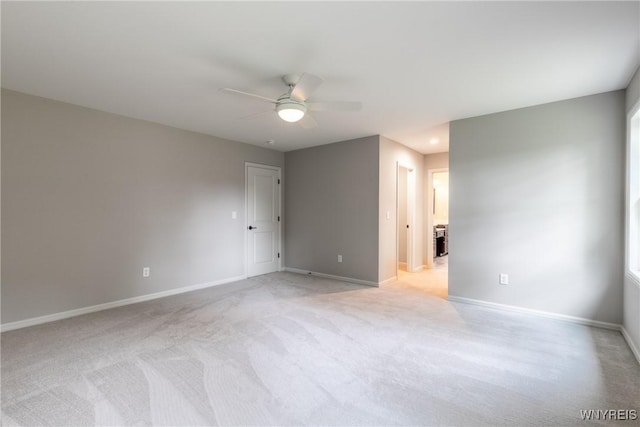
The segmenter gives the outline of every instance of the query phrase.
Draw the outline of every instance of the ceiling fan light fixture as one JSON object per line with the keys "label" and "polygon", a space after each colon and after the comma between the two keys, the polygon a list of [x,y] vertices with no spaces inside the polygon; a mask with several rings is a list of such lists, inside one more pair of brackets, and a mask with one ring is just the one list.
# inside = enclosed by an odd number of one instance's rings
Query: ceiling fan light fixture
{"label": "ceiling fan light fixture", "polygon": [[296,122],[302,119],[306,112],[306,107],[302,104],[294,102],[281,102],[276,105],[276,110],[280,118],[285,121],[290,122]]}

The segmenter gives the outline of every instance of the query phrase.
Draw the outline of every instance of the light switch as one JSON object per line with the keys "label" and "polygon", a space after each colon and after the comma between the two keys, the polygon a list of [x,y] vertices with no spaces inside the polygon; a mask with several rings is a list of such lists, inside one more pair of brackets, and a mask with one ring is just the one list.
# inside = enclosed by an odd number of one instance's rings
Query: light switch
{"label": "light switch", "polygon": [[236,211],[232,211],[231,216],[232,219],[237,219],[237,213]]}

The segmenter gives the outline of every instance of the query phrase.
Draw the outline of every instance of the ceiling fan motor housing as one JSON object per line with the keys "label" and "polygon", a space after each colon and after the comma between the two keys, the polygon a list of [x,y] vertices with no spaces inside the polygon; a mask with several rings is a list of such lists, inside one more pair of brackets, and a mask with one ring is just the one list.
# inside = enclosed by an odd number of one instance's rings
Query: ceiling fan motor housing
{"label": "ceiling fan motor housing", "polygon": [[286,85],[290,87],[296,85],[300,79],[300,76],[296,74],[287,74],[283,76],[283,80]]}

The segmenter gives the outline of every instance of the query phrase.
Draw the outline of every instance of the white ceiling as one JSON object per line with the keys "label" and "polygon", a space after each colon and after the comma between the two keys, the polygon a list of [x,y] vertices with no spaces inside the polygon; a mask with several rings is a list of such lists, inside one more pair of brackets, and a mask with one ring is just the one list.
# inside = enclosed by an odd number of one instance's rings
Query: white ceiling
{"label": "white ceiling", "polygon": [[[448,121],[624,88],[640,62],[640,2],[198,2],[1,2],[2,87],[256,145],[275,139],[273,148],[284,151],[380,133],[424,153],[448,151]],[[269,104],[220,91],[225,86],[276,97],[287,90],[280,80],[282,74],[306,72],[321,76],[326,80],[310,99],[362,101],[363,111],[352,113],[314,112],[319,127],[309,130],[279,120],[275,113],[240,119],[269,108]],[[429,143],[436,136],[440,144]]]}

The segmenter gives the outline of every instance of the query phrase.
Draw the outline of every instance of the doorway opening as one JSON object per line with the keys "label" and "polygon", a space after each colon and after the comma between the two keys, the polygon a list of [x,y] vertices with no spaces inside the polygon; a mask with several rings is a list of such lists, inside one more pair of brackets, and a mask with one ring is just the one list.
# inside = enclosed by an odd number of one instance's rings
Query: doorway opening
{"label": "doorway opening", "polygon": [[[446,300],[448,293],[448,259],[449,205],[449,168],[427,170],[423,178],[425,182],[420,187],[422,206],[419,217],[415,217],[416,193],[415,172],[398,163],[397,174],[397,265],[396,272],[399,286],[417,289]],[[414,248],[415,241],[419,241],[422,248]],[[416,235],[414,230],[419,230],[420,235]]]}
{"label": "doorway opening", "polygon": [[425,252],[424,269],[417,274],[405,278],[406,281],[413,281],[422,289],[433,295],[446,299],[448,294],[449,223],[449,168],[427,169],[425,192]]}
{"label": "doorway opening", "polygon": [[446,270],[448,265],[449,245],[449,172],[448,168],[442,168],[440,169],[429,169],[427,175],[427,203],[426,222],[427,238],[428,242],[426,250],[426,265],[428,269],[432,269],[437,268]]}
{"label": "doorway opening", "polygon": [[433,242],[432,246],[433,252],[433,268],[448,270],[449,236],[449,172],[448,171],[441,171],[433,172],[432,177],[432,207],[431,211],[433,228]]}

